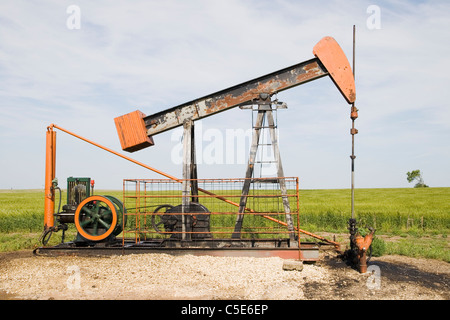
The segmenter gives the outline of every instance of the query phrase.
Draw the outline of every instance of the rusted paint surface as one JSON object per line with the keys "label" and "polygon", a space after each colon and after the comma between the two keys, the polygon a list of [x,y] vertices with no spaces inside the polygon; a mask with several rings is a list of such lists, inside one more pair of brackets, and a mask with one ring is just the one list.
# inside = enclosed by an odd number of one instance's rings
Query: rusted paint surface
{"label": "rusted paint surface", "polygon": [[313,47],[313,54],[321,61],[328,71],[333,81],[344,97],[349,104],[353,103],[356,98],[356,93],[353,73],[349,63],[344,53],[336,40],[331,37],[324,37]]}
{"label": "rusted paint surface", "polygon": [[[337,42],[332,37],[325,37],[314,46],[313,54],[317,57],[298,64],[220,91],[149,116],[143,116],[146,133],[149,137],[182,125],[185,120],[198,120],[229,109],[235,107],[247,104],[258,98],[259,94],[264,93],[271,95],[316,79],[329,75],[348,103],[354,103],[356,96],[354,78],[350,65],[344,53]],[[140,138],[141,145],[133,145],[134,142],[126,143],[128,151],[135,151],[153,144]],[[127,140],[127,136],[122,136],[120,141]]]}
{"label": "rusted paint surface", "polygon": [[289,67],[267,75],[251,80],[241,84],[184,104],[144,118],[147,129],[147,134],[151,136],[182,125],[184,121],[188,119],[197,120],[240,105],[246,104],[258,98],[260,93],[267,93],[271,95],[321,77],[329,74],[316,58],[308,61]]}
{"label": "rusted paint surface", "polygon": [[143,120],[144,114],[138,110],[128,114],[118,117],[114,119],[116,127],[117,132],[119,137],[122,149],[129,152],[133,152],[154,145],[152,137],[147,136],[145,124]]}

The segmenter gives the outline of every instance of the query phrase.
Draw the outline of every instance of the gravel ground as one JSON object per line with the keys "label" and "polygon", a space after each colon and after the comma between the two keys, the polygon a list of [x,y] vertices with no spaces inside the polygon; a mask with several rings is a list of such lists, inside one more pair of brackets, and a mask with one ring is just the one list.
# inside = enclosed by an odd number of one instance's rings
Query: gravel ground
{"label": "gravel ground", "polygon": [[315,264],[304,264],[303,271],[283,271],[283,259],[277,258],[217,257],[188,255],[182,256],[173,256],[165,254],[144,254],[102,257],[42,257],[34,256],[27,252],[20,254],[9,253],[0,255],[0,299],[62,300],[75,299],[109,300],[130,299],[222,300],[241,299],[245,300],[348,299],[415,299],[428,300],[433,299],[450,300],[450,269],[448,263],[433,260],[388,256],[372,260],[372,265],[378,266],[380,278],[373,273],[359,274],[333,255]]}

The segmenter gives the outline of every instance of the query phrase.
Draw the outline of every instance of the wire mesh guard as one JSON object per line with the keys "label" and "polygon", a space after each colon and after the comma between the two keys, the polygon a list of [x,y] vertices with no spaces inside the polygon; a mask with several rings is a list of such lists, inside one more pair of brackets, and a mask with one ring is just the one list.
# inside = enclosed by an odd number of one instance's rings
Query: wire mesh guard
{"label": "wire mesh guard", "polygon": [[300,241],[297,232],[299,220],[299,203],[298,178],[265,178],[251,179],[247,197],[243,195],[243,190],[246,179],[197,179],[193,180],[147,179],[126,179],[123,183],[123,202],[126,209],[124,213],[127,217],[124,227],[124,239],[133,239],[136,243],[155,239],[188,240],[192,241],[214,239],[279,239],[290,238]]}

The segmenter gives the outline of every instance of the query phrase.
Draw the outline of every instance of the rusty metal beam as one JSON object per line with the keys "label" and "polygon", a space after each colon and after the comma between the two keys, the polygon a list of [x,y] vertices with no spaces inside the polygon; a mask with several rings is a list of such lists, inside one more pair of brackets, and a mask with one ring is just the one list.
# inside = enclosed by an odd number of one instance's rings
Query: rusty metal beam
{"label": "rusty metal beam", "polygon": [[318,58],[315,58],[292,66],[266,75],[240,84],[203,97],[143,118],[147,129],[147,135],[152,136],[182,125],[184,121],[189,119],[196,120],[204,118],[243,104],[247,104],[255,99],[259,98],[259,94],[264,93],[271,95],[322,77],[329,74]]}
{"label": "rusty metal beam", "polygon": [[263,94],[271,95],[322,77],[329,75],[348,103],[354,103],[356,96],[354,78],[350,65],[343,51],[337,42],[331,37],[324,37],[314,46],[313,51],[315,58],[263,76],[174,107],[165,110],[152,115],[146,116],[141,112],[137,111],[115,118],[116,125],[123,151],[134,152],[153,145],[152,136],[183,125],[184,121],[201,119],[238,106],[249,104]]}

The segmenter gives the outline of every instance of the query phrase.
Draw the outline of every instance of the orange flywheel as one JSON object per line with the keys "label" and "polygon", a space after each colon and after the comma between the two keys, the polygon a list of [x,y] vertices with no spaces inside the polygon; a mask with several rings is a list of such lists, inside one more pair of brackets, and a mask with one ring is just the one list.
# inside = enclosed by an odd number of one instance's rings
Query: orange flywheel
{"label": "orange flywheel", "polygon": [[107,196],[99,196],[95,195],[87,198],[79,204],[75,212],[74,220],[76,228],[80,235],[89,240],[94,241],[101,241],[116,233],[118,229],[122,230],[118,223],[118,214],[122,215],[121,208],[117,206],[111,198]]}

